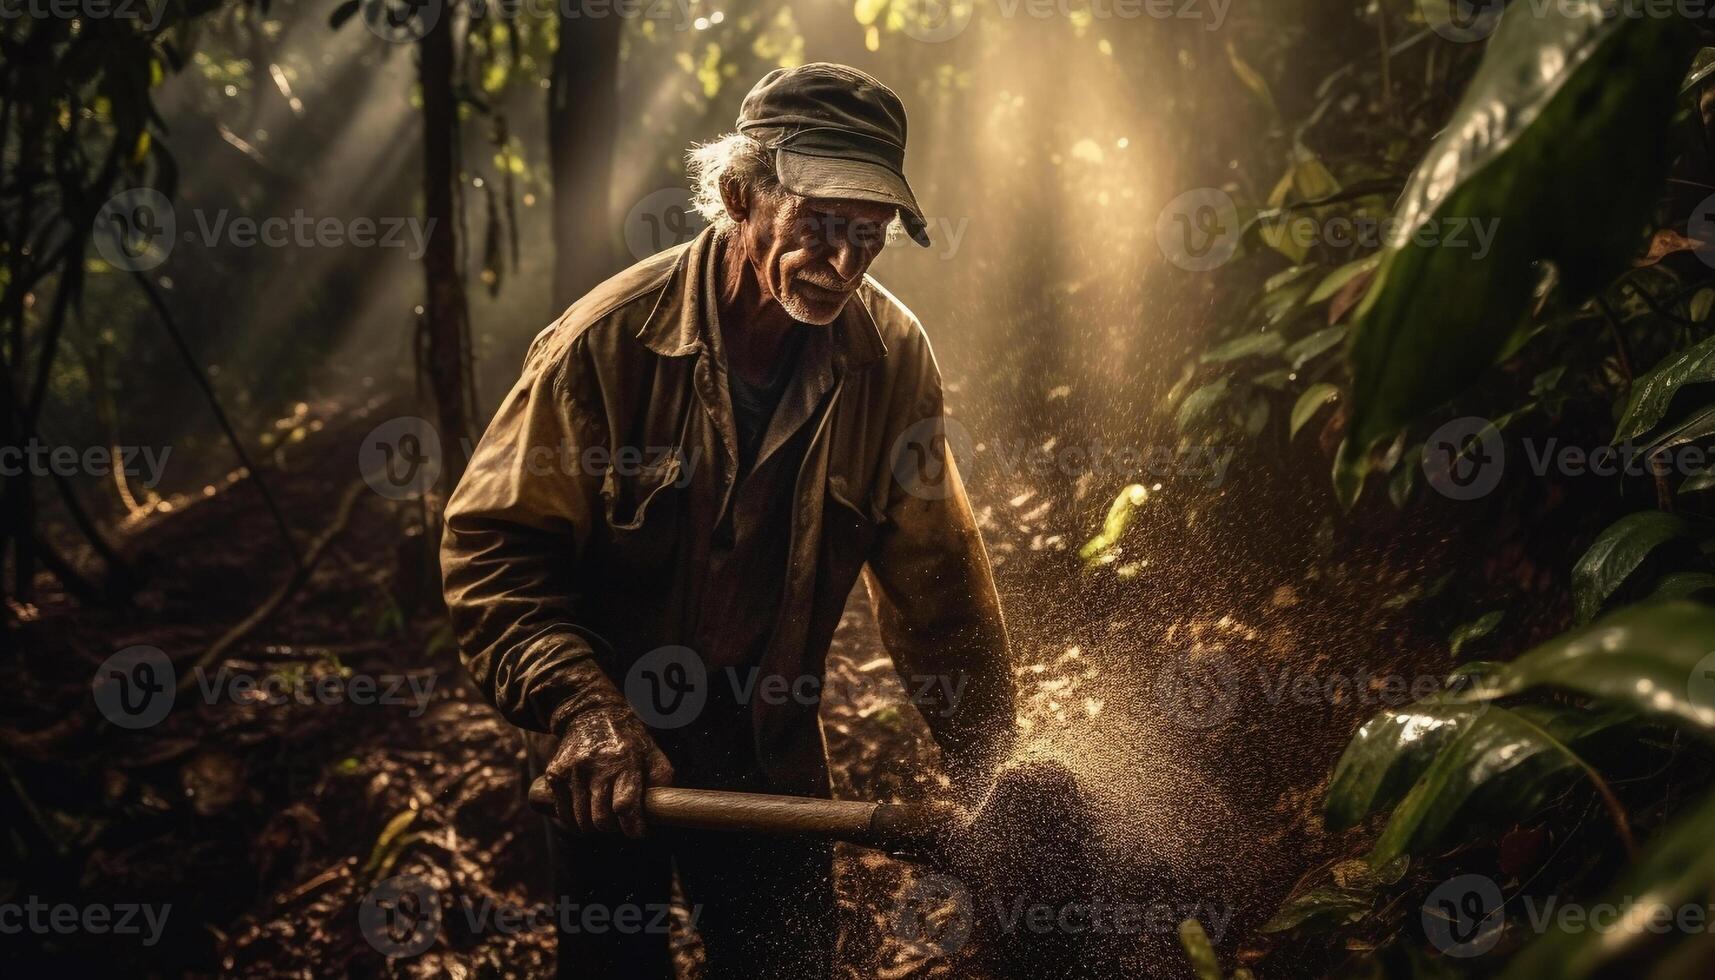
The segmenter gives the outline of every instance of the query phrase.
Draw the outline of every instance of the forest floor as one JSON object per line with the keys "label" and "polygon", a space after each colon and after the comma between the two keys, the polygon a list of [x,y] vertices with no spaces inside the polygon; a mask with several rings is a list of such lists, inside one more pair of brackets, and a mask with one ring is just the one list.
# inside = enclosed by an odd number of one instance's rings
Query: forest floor
{"label": "forest floor", "polygon": [[[548,899],[543,828],[523,804],[519,738],[471,688],[431,601],[435,573],[421,562],[413,508],[363,490],[319,564],[283,606],[199,671],[192,668],[220,635],[255,612],[293,571],[251,485],[241,479],[158,511],[128,530],[123,545],[142,565],[147,581],[129,609],[87,610],[47,585],[31,607],[10,610],[20,650],[0,660],[0,757],[10,790],[0,798],[26,864],[0,875],[0,899],[169,906],[156,943],[130,935],[44,934],[22,962],[158,976],[546,976],[554,960],[551,932],[505,926],[494,910],[527,909]],[[1318,625],[1353,617],[1340,582],[1289,581],[1236,596],[1212,582],[1097,581],[1079,572],[1074,552],[1093,529],[1052,526],[1064,509],[1041,507],[1048,497],[993,486],[976,495],[1014,634],[1027,752],[1066,760],[1101,810],[1110,899],[1142,910],[1141,926],[1117,935],[1127,976],[1189,974],[1175,944],[1178,921],[1197,916],[1228,958],[1248,942],[1296,879],[1339,850],[1315,819],[1320,787],[1351,730],[1381,704],[1355,650],[1385,650],[1390,671],[1444,670],[1444,651],[1388,649],[1384,622],[1366,621],[1333,644]],[[838,797],[909,799],[935,778],[936,751],[893,674],[862,593],[849,604],[828,663],[834,690],[858,692],[822,709]],[[852,978],[972,977],[959,955],[943,956],[933,925],[953,913],[952,899],[921,928],[919,870],[893,858],[842,845],[837,858],[841,973]],[[363,410],[318,406],[281,423],[284,446],[267,480],[301,543],[326,529],[355,479],[359,438],[398,407],[375,404]],[[109,723],[93,706],[91,678],[114,651],[141,645],[160,649],[188,684],[160,723],[132,732]],[[434,888],[442,913],[432,946],[415,956],[383,957],[361,912],[378,881],[413,874]],[[680,908],[673,937],[687,976],[697,975],[697,949]],[[336,692],[328,699],[270,696],[309,689]]]}

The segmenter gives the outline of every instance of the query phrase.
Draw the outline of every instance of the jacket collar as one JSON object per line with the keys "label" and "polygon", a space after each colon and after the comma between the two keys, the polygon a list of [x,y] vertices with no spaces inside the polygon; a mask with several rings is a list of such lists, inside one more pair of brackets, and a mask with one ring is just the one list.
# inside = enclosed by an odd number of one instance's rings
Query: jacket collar
{"label": "jacket collar", "polygon": [[[716,259],[719,245],[713,228],[706,228],[684,247],[653,309],[636,336],[651,351],[666,358],[697,354],[708,346],[708,333],[718,329],[717,310],[718,284]],[[865,299],[869,290],[861,286],[832,326],[836,370],[861,371],[886,355],[887,349]]]}

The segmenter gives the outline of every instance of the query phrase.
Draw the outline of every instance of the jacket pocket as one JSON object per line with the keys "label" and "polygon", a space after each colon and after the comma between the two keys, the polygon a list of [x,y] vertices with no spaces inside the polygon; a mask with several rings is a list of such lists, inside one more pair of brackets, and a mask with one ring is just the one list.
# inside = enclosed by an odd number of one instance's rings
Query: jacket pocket
{"label": "jacket pocket", "polygon": [[649,511],[660,499],[675,490],[682,468],[680,460],[675,455],[660,466],[647,467],[637,474],[618,475],[612,468],[605,475],[600,489],[609,527],[616,531],[634,531],[642,528]]}

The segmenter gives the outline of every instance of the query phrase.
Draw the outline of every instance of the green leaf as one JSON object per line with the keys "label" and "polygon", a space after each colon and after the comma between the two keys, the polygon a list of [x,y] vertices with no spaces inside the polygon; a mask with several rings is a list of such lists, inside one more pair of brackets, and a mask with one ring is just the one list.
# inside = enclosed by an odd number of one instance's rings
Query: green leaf
{"label": "green leaf", "polygon": [[1314,264],[1305,264],[1290,267],[1269,277],[1265,282],[1263,288],[1263,293],[1273,293],[1297,282],[1301,279],[1320,268]]}
{"label": "green leaf", "polygon": [[1277,355],[1285,346],[1285,340],[1276,331],[1240,337],[1222,344],[1202,354],[1200,361],[1204,363],[1214,363],[1230,361],[1246,357]]}
{"label": "green leaf", "polygon": [[1129,526],[1137,509],[1148,500],[1148,490],[1138,483],[1124,488],[1111,504],[1101,531],[1080,549],[1079,555],[1086,563],[1101,560],[1119,541]]}
{"label": "green leaf", "polygon": [[1271,115],[1277,114],[1276,105],[1268,84],[1238,53],[1232,42],[1228,42],[1226,48],[1229,59],[1235,73],[1240,80],[1267,108]]}
{"label": "green leaf", "polygon": [[1709,317],[1711,312],[1715,310],[1715,289],[1704,288],[1698,291],[1693,297],[1689,305],[1690,319],[1698,323],[1704,323]]}
{"label": "green leaf", "polygon": [[[1410,180],[1395,214],[1399,232],[1383,251],[1375,281],[1357,312],[1349,353],[1353,364],[1352,425],[1340,465],[1349,472],[1335,482],[1344,503],[1356,500],[1370,447],[1473,383],[1509,346],[1530,308],[1537,264],[1545,259],[1557,266],[1568,301],[1578,303],[1626,265],[1670,162],[1670,130],[1676,90],[1691,56],[1688,32],[1672,18],[1605,17],[1597,4],[1509,10],[1503,17],[1459,106]],[[1453,218],[1488,220],[1492,234],[1487,251],[1447,224]]]}
{"label": "green leaf", "polygon": [[1381,257],[1377,254],[1365,257],[1346,264],[1334,270],[1324,277],[1307,299],[1307,304],[1314,305],[1332,298],[1343,287],[1358,276],[1375,268],[1379,263]]}
{"label": "green leaf", "polygon": [[1649,597],[1653,601],[1689,600],[1702,593],[1715,588],[1715,573],[1697,571],[1673,573],[1662,577]]}
{"label": "green leaf", "polygon": [[1405,450],[1404,459],[1408,461],[1405,465],[1398,466],[1389,481],[1388,490],[1389,499],[1396,509],[1403,509],[1410,498],[1422,469],[1420,464],[1423,448],[1422,443]]}
{"label": "green leaf", "polygon": [[1393,610],[1403,608],[1413,602],[1437,596],[1443,592],[1452,579],[1452,573],[1448,572],[1427,583],[1416,583],[1389,598],[1382,603],[1382,609]]}
{"label": "green leaf", "polygon": [[1637,438],[1657,424],[1666,412],[1675,394],[1686,385],[1715,381],[1715,335],[1692,346],[1677,352],[1634,381],[1616,433],[1615,443]]}
{"label": "green leaf", "polygon": [[1534,377],[1531,386],[1530,395],[1538,397],[1552,393],[1558,386],[1566,370],[1565,365],[1558,365],[1541,372]]}
{"label": "green leaf", "polygon": [[1656,548],[1688,533],[1688,527],[1680,517],[1660,511],[1644,511],[1621,518],[1602,532],[1575,565],[1572,573],[1575,613],[1579,622],[1589,622],[1605,603]]}
{"label": "green leaf", "polygon": [[1251,377],[1251,384],[1269,388],[1276,391],[1283,391],[1291,380],[1291,372],[1285,369],[1274,369]]}
{"label": "green leaf", "polygon": [[1270,406],[1268,400],[1263,397],[1257,397],[1250,402],[1246,411],[1241,421],[1243,430],[1247,435],[1253,438],[1260,434],[1265,427],[1270,414]]}
{"label": "green leaf", "polygon": [[1715,470],[1706,470],[1701,472],[1691,474],[1683,481],[1676,493],[1685,494],[1703,491],[1715,486]]}
{"label": "green leaf", "polygon": [[1291,413],[1289,431],[1289,437],[1295,437],[1297,433],[1317,412],[1322,406],[1335,398],[1339,393],[1339,387],[1331,383],[1321,382],[1311,386],[1302,393],[1296,401]]}
{"label": "green leaf", "polygon": [[1329,830],[1336,832],[1352,827],[1369,815],[1399,801],[1450,739],[1479,713],[1482,706],[1439,693],[1402,708],[1384,710],[1361,726],[1337,762],[1324,802],[1324,820]]}
{"label": "green leaf", "polygon": [[1594,772],[1574,750],[1575,744],[1632,719],[1630,712],[1592,713],[1559,706],[1526,704],[1511,708],[1474,705],[1453,724],[1453,731],[1397,805],[1368,857],[1378,867],[1404,854],[1415,853],[1509,825],[1538,809],[1577,772]]}
{"label": "green leaf", "polygon": [[1304,298],[1310,290],[1312,284],[1306,280],[1300,280],[1265,293],[1258,305],[1258,310],[1261,314],[1265,323],[1272,326],[1281,324],[1302,307]]}
{"label": "green leaf", "polygon": [[1694,59],[1693,65],[1682,84],[1682,92],[1688,92],[1715,71],[1715,48],[1704,47],[1699,51]]}
{"label": "green leaf", "polygon": [[1373,908],[1374,896],[1372,891],[1334,886],[1313,889],[1288,899],[1261,928],[1262,933],[1277,933],[1312,926],[1335,926],[1352,924],[1361,920]]}
{"label": "green leaf", "polygon": [[1288,347],[1283,355],[1294,371],[1300,369],[1306,362],[1339,344],[1347,335],[1347,328],[1343,326],[1334,326],[1315,331],[1301,338]]}
{"label": "green leaf", "polygon": [[1510,696],[1539,686],[1565,689],[1708,731],[1715,731],[1715,703],[1704,704],[1692,698],[1691,685],[1704,659],[1715,649],[1715,608],[1688,601],[1649,602],[1631,606],[1606,616],[1588,626],[1555,637],[1487,675],[1472,694],[1487,699]]}
{"label": "green leaf", "polygon": [[1331,172],[1313,152],[1300,144],[1295,147],[1294,155],[1297,162],[1292,173],[1294,187],[1303,201],[1313,201],[1332,196],[1340,191],[1340,185]]}
{"label": "green leaf", "polygon": [[1188,918],[1181,923],[1178,929],[1180,940],[1197,980],[1224,980],[1215,951],[1201,923],[1196,918]]}
{"label": "green leaf", "polygon": [[1179,430],[1183,431],[1189,424],[1205,414],[1221,402],[1228,395],[1229,380],[1223,377],[1191,392],[1180,405],[1176,418]]}
{"label": "green leaf", "polygon": [[378,878],[384,875],[382,869],[389,866],[409,839],[405,832],[417,818],[418,811],[414,809],[406,809],[395,815],[385,826],[374,844],[370,855],[363,868],[364,873]]}
{"label": "green leaf", "polygon": [[1497,610],[1485,614],[1474,621],[1461,625],[1453,631],[1450,637],[1451,654],[1457,656],[1464,645],[1487,636],[1497,628],[1504,616],[1504,611]]}
{"label": "green leaf", "polygon": [[[1711,893],[1715,893],[1715,850],[1709,843],[1715,836],[1715,797],[1709,797],[1674,821],[1648,848],[1602,902],[1623,911],[1634,928],[1593,928],[1581,918],[1575,930],[1556,915],[1549,930],[1512,959],[1501,980],[1535,980],[1549,976],[1558,980],[1581,980],[1594,976],[1707,977],[1709,958],[1709,935],[1704,917]],[[1681,908],[1696,907],[1700,913],[1696,929],[1674,926]]]}
{"label": "green leaf", "polygon": [[1705,439],[1715,434],[1715,404],[1696,411],[1666,432],[1655,438],[1645,447],[1646,454],[1652,455],[1674,449],[1682,445]]}

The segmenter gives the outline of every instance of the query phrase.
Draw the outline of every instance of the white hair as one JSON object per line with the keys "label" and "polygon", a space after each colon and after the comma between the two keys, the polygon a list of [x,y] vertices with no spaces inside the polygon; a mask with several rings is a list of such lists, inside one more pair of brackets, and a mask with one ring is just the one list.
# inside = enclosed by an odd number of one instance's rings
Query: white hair
{"label": "white hair", "polygon": [[745,134],[733,132],[704,143],[693,144],[687,154],[687,171],[691,185],[693,208],[719,233],[726,233],[735,225],[726,210],[721,191],[723,180],[734,180],[754,193],[772,193],[780,187],[772,153],[757,140]]}

